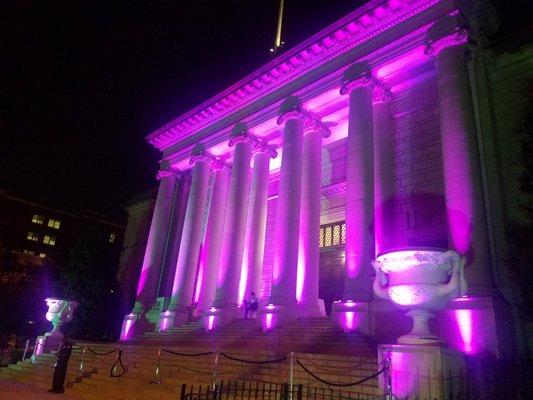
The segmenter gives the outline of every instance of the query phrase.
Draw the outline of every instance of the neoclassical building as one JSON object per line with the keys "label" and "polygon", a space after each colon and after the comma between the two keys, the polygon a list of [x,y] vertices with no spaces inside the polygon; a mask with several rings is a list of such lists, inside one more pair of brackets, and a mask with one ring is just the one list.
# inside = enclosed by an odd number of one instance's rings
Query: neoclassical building
{"label": "neoclassical building", "polygon": [[439,0],[373,0],[274,60],[224,91],[149,135],[148,142],[162,152],[159,187],[132,311],[124,319],[121,339],[202,319],[206,329],[215,329],[243,316],[242,301],[254,291],[260,299],[260,322],[269,330],[291,318],[328,315],[346,331],[357,330],[384,344],[408,330],[411,321],[389,302],[374,295],[374,258],[393,250],[435,248],[454,251],[465,259],[464,276],[468,287],[436,314],[431,327],[454,348],[466,353],[489,353],[497,356],[516,350],[519,335],[505,274],[501,193],[498,180],[503,178],[494,165],[503,162],[497,150],[498,109],[491,101],[492,89],[505,82],[512,87],[532,62],[525,56],[516,66],[516,76],[495,75],[495,49],[487,50],[490,35],[497,29],[497,18],[487,2]]}

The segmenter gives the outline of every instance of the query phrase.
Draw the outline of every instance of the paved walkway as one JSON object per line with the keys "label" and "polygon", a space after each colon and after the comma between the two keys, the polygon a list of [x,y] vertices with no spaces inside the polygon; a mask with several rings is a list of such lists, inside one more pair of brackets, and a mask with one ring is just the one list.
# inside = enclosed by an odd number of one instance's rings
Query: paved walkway
{"label": "paved walkway", "polygon": [[73,397],[63,394],[50,393],[45,389],[34,387],[29,385],[11,381],[0,378],[0,400],[75,400]]}

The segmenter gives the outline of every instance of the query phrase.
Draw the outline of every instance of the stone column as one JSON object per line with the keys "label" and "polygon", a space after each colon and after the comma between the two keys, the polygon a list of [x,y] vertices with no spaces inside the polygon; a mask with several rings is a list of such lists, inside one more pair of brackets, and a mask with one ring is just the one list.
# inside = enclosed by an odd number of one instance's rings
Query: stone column
{"label": "stone column", "polygon": [[299,238],[299,247],[297,277],[296,297],[298,302],[299,316],[324,315],[325,311],[323,300],[319,299],[319,268],[320,256],[319,239],[321,208],[322,184],[321,180],[322,174],[322,138],[330,135],[329,129],[323,126],[317,116],[310,114],[313,118],[304,128],[301,195]]}
{"label": "stone column", "polygon": [[170,230],[169,239],[166,252],[164,268],[165,270],[161,279],[159,296],[167,298],[171,297],[173,282],[182,234],[191,181],[191,176],[190,171],[185,171],[181,174],[179,183],[176,190]]}
{"label": "stone column", "polygon": [[370,72],[366,71],[356,63],[345,72],[341,94],[349,94],[349,111],[347,149],[346,190],[345,204],[346,220],[345,269],[345,288],[342,301],[334,302],[332,309],[332,317],[341,328],[346,331],[359,331],[367,334],[369,330],[369,303],[373,297],[372,281],[373,269],[371,263],[374,258],[374,191],[373,128],[373,84]]}
{"label": "stone column", "polygon": [[190,162],[193,166],[192,173],[192,178],[179,251],[170,304],[167,311],[161,314],[161,326],[178,326],[189,321],[191,316],[191,305],[193,301],[193,292],[202,239],[202,221],[205,211],[209,178],[212,160],[205,152],[203,146],[199,145],[195,149]]}
{"label": "stone column", "polygon": [[239,283],[243,259],[243,255],[250,182],[250,168],[253,144],[244,126],[240,124],[234,128],[229,145],[235,147],[226,214],[219,271],[217,281],[217,288],[212,308],[218,317],[213,325],[208,323],[209,328],[225,325],[233,320],[238,314]]}
{"label": "stone column", "polygon": [[468,258],[465,273],[469,288],[467,292],[471,295],[486,295],[494,293],[494,288],[490,257],[480,166],[472,102],[466,58],[466,34],[459,30],[455,33],[435,40],[431,40],[426,52],[435,54],[437,70],[439,104],[446,206],[450,247]]}
{"label": "stone column", "polygon": [[346,197],[346,253],[345,262],[346,274],[344,300],[348,300],[368,302],[373,298],[371,274],[373,274],[371,263],[374,257],[374,247],[373,216],[374,212],[373,161],[373,119],[372,96],[373,86],[369,73],[348,82],[343,88],[343,93],[349,93],[349,118],[347,146]]}
{"label": "stone column", "polygon": [[218,271],[220,260],[227,201],[228,186],[230,174],[229,169],[222,160],[218,160],[213,167],[215,169],[213,186],[204,243],[200,261],[194,302],[197,302],[197,314],[201,314],[210,308],[214,299]]}
{"label": "stone column", "polygon": [[389,112],[389,107],[390,99],[388,95],[379,94],[373,105],[374,156],[374,209],[375,251],[376,256],[381,253],[390,249],[394,246],[394,207],[393,203],[394,189],[394,157],[393,140],[390,133]]}
{"label": "stone column", "polygon": [[253,157],[253,172],[250,193],[250,200],[248,210],[246,234],[245,245],[241,275],[241,282],[246,282],[245,286],[241,284],[239,288],[239,304],[242,304],[243,299],[254,291],[259,298],[260,293],[265,243],[268,199],[269,167],[270,157],[274,158],[278,155],[274,149],[263,142],[259,142],[254,148],[255,153]]}
{"label": "stone column", "polygon": [[129,338],[133,332],[133,324],[137,325],[135,329],[139,332],[152,328],[157,322],[157,317],[153,318],[150,312],[156,303],[158,286],[163,263],[170,225],[170,218],[174,196],[174,190],[177,178],[175,174],[166,163],[159,172],[157,176],[160,182],[155,206],[153,214],[144,257],[138,282],[137,288],[135,305],[131,313],[126,316],[125,320],[132,321],[127,324],[129,327],[127,336],[124,331],[121,336],[125,340]]}
{"label": "stone column", "polygon": [[263,326],[267,329],[273,328],[284,320],[295,316],[296,300],[296,290],[301,193],[303,134],[304,121],[307,114],[301,107],[299,99],[295,97],[290,97],[285,100],[280,109],[281,115],[278,120],[278,124],[284,124],[282,159],[281,163],[275,232],[274,259],[271,294],[263,322]]}

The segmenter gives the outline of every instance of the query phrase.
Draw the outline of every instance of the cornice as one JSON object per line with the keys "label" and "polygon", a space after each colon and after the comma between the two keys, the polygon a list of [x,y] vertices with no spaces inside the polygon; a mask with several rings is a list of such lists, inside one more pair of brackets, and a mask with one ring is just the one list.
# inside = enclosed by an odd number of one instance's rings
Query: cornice
{"label": "cornice", "polygon": [[439,4],[444,11],[454,7],[452,0],[374,0],[325,29],[293,49],[282,55],[223,92],[207,101],[149,135],[147,139],[153,146],[163,151],[177,142],[219,120],[239,111],[269,93],[299,78],[351,49],[359,46],[399,24]]}

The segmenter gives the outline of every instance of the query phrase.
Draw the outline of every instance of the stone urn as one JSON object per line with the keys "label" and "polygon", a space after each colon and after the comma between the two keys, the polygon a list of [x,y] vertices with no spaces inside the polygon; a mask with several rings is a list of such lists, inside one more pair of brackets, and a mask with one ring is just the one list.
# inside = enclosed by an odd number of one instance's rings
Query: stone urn
{"label": "stone urn", "polygon": [[413,327],[410,333],[398,338],[398,344],[414,344],[418,345],[429,344],[445,344],[444,340],[432,334],[429,329],[428,320],[434,316],[434,312],[444,308],[448,301],[464,294],[467,287],[464,275],[465,259],[454,251],[450,250],[420,248],[392,251],[379,255],[373,263],[376,273],[373,287],[375,294],[379,297],[391,301],[396,307],[409,311],[405,314],[413,319]]}
{"label": "stone urn", "polygon": [[44,334],[46,337],[63,338],[63,335],[60,330],[61,326],[71,321],[73,316],[74,311],[77,307],[78,303],[74,301],[61,299],[51,298],[47,298],[46,301],[48,308],[46,315],[46,319],[51,322],[53,326],[52,330]]}

